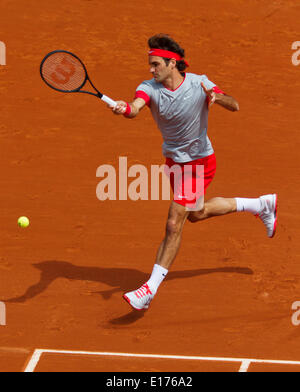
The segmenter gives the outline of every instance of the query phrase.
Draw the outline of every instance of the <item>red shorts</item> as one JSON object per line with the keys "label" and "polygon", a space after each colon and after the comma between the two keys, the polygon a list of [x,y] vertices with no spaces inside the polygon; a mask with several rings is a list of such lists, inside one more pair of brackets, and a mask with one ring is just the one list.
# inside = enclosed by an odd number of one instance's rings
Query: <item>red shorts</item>
{"label": "red shorts", "polygon": [[204,202],[205,191],[213,179],[216,171],[216,161],[215,154],[192,161],[183,163],[176,163],[170,158],[166,158],[166,166],[173,170],[169,173],[165,173],[169,176],[171,185],[174,195],[174,201],[178,204],[192,208],[194,208],[197,201],[202,198]]}

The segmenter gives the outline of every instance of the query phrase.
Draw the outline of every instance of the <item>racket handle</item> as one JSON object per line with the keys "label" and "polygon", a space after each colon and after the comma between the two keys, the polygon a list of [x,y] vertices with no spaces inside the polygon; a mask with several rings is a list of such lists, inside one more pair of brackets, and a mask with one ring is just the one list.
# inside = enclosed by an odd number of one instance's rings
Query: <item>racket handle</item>
{"label": "racket handle", "polygon": [[114,105],[115,107],[117,103],[115,101],[108,97],[104,95],[102,95],[101,99],[108,104],[114,107]]}

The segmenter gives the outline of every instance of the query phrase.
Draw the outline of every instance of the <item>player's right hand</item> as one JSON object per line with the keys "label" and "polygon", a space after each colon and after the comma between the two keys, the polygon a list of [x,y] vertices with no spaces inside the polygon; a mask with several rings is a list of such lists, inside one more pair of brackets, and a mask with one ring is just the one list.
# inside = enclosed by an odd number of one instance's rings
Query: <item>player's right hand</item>
{"label": "player's right hand", "polygon": [[112,111],[113,113],[117,115],[124,114],[127,108],[127,103],[123,101],[116,101],[116,106],[112,107],[114,106],[108,105],[108,106]]}

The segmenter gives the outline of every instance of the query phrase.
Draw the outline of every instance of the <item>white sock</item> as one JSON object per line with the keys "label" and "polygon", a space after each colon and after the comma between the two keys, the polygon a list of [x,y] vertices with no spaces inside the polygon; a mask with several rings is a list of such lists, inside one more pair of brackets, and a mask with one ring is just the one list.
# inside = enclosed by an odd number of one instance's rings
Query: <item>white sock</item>
{"label": "white sock", "polygon": [[157,264],[154,264],[153,270],[150,278],[147,282],[148,285],[152,293],[155,294],[159,286],[162,282],[166,276],[168,272],[168,270],[161,266]]}
{"label": "white sock", "polygon": [[259,198],[235,198],[237,205],[237,210],[238,212],[245,211],[252,212],[250,213],[257,214],[261,212],[262,206],[261,202]]}

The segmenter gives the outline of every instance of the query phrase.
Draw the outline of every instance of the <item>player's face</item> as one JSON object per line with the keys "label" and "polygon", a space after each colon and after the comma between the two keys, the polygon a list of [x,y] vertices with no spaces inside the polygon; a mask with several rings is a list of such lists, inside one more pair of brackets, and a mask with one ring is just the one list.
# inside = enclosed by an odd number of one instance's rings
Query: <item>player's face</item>
{"label": "player's face", "polygon": [[149,56],[150,74],[151,72],[154,78],[157,83],[161,83],[165,80],[170,76],[171,70],[170,64],[167,66],[163,58],[156,56]]}

